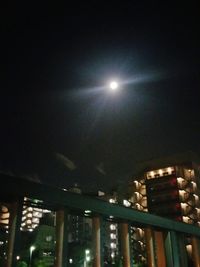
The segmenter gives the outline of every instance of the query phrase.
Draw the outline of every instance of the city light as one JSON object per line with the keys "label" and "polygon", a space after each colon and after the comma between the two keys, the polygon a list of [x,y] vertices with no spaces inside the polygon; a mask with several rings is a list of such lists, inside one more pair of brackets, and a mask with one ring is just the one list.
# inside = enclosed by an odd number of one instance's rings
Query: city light
{"label": "city light", "polygon": [[89,257],[91,256],[86,256],[86,261],[89,262],[91,258]]}
{"label": "city light", "polygon": [[91,213],[91,210],[85,210],[85,212],[86,214]]}
{"label": "city light", "polygon": [[32,252],[34,251],[36,247],[35,246],[31,246],[30,249],[31,253]]}
{"label": "city light", "polygon": [[131,204],[128,200],[124,199],[123,201],[123,205],[127,207],[130,207],[131,205]]}
{"label": "city light", "polygon": [[90,250],[88,249],[86,249],[85,252],[85,259],[84,264],[85,262],[84,266],[88,266],[85,264],[88,262],[90,262],[91,258],[90,254]]}
{"label": "city light", "polygon": [[86,249],[85,252],[86,255],[90,254],[90,250],[88,249]]}
{"label": "city light", "polygon": [[29,265],[31,266],[32,259],[32,255],[33,251],[37,248],[33,245],[31,246],[30,247],[30,260]]}
{"label": "city light", "polygon": [[116,230],[116,225],[115,224],[111,224],[110,226],[110,230]]}

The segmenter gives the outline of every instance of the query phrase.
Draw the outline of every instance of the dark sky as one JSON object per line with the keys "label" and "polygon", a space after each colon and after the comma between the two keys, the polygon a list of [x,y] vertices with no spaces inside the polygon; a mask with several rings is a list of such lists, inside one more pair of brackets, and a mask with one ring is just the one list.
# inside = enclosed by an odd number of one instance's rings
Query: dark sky
{"label": "dark sky", "polygon": [[[200,121],[199,88],[200,84],[199,19],[197,2],[178,5],[167,3],[158,5],[153,2],[147,4],[143,1],[124,1],[120,4],[107,3],[103,1],[82,1],[83,4],[75,3],[75,7],[52,5],[20,5],[2,10],[1,58],[3,62],[0,103],[1,113],[0,166],[1,170],[29,176],[37,176],[44,182],[69,185],[76,181],[82,184],[110,186],[116,180],[124,178],[136,168],[137,162],[188,150],[200,153]],[[105,85],[111,77],[117,77],[122,84],[120,92],[110,95],[105,89]],[[65,166],[73,164],[59,155],[65,156],[76,165],[76,170],[70,170]]]}

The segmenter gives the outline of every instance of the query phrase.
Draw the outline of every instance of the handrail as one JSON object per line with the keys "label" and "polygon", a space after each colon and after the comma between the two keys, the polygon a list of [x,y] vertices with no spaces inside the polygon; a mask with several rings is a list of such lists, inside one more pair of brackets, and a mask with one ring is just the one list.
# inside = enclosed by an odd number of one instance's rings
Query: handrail
{"label": "handrail", "polygon": [[55,187],[34,182],[17,177],[14,177],[6,175],[0,175],[0,177],[3,186],[0,187],[0,198],[4,198],[11,197],[16,198],[21,197],[25,197],[37,199],[43,201],[44,205],[50,205],[56,208],[63,207],[72,210],[76,210],[84,213],[84,210],[91,210],[91,216],[100,215],[106,218],[110,216],[114,217],[114,219],[119,220],[126,221],[133,224],[144,226],[149,226],[159,228],[166,230],[170,230],[200,237],[200,232],[199,227],[180,222],[175,221],[151,214],[129,208],[116,204],[109,203],[109,202],[92,197],[66,191]]}

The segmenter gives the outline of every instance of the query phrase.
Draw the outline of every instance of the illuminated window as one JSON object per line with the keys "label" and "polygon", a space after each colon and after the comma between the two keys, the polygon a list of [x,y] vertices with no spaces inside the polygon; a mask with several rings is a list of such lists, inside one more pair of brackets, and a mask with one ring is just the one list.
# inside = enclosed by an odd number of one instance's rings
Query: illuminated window
{"label": "illuminated window", "polygon": [[123,205],[127,207],[130,207],[131,205],[131,203],[127,200],[123,200]]}
{"label": "illuminated window", "polygon": [[47,242],[51,242],[53,239],[53,237],[51,236],[46,236],[46,240]]}
{"label": "illuminated window", "polygon": [[116,239],[116,234],[112,233],[110,235],[111,240],[112,239]]}
{"label": "illuminated window", "polygon": [[114,258],[115,257],[115,253],[113,251],[111,254],[111,258]]}
{"label": "illuminated window", "polygon": [[116,230],[116,225],[112,224],[110,226],[110,230]]}
{"label": "illuminated window", "polygon": [[114,242],[110,243],[110,247],[114,249],[116,248],[116,243],[112,243]]}

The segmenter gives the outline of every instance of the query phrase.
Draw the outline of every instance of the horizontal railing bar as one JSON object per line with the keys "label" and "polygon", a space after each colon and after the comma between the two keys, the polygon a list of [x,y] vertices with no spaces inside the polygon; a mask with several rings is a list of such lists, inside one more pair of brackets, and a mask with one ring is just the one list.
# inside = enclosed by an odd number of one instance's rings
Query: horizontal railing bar
{"label": "horizontal railing bar", "polygon": [[82,211],[86,210],[90,210],[94,214],[99,214],[106,217],[112,216],[116,219],[120,220],[124,220],[134,224],[145,226],[149,226],[161,228],[167,230],[171,230],[183,233],[200,237],[200,231],[199,227],[179,222],[144,212],[122,206],[117,204],[113,204],[103,200],[81,194],[74,193],[57,188],[51,186],[33,182],[31,181],[16,177],[9,176],[1,174],[0,178],[1,180],[0,194],[0,198],[5,197],[6,199],[11,198],[26,197],[35,199],[42,200],[44,205],[51,206],[56,208],[61,207]]}

